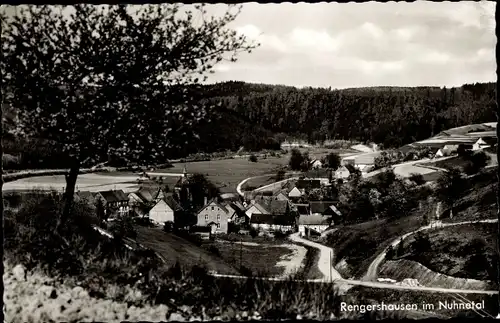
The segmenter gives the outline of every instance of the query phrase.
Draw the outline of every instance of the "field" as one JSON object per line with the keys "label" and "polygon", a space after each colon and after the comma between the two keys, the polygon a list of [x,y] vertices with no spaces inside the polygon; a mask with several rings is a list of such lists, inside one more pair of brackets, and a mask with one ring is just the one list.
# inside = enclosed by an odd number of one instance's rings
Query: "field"
{"label": "field", "polygon": [[404,258],[418,262],[432,270],[443,274],[456,277],[495,281],[496,279],[496,255],[495,248],[497,241],[496,234],[497,229],[496,224],[479,224],[464,225],[426,231],[431,244],[427,251],[418,251],[410,246],[415,238],[411,237],[405,242],[404,246],[405,254]]}
{"label": "field", "polygon": [[299,270],[306,254],[306,248],[294,245],[281,243],[266,243],[246,242],[217,240],[207,243],[206,248],[216,248],[222,259],[236,268],[240,268],[240,261],[242,266],[258,276],[275,277],[282,276],[286,276]]}
{"label": "field", "polygon": [[353,225],[345,225],[338,226],[338,229],[320,240],[319,242],[335,249],[335,263],[345,260],[348,266],[346,274],[356,277],[360,277],[364,274],[375,257],[380,253],[395,239],[399,236],[412,231],[420,227],[422,219],[418,214],[393,220],[389,219],[383,219],[375,220]]}
{"label": "field", "polygon": [[238,270],[224,261],[223,259],[204,249],[195,245],[191,242],[179,237],[172,233],[167,233],[158,228],[149,228],[140,226],[136,226],[137,232],[137,242],[159,253],[167,261],[167,266],[174,266],[178,261],[181,266],[190,267],[197,265],[205,265],[209,270],[213,270],[221,274],[239,274]]}

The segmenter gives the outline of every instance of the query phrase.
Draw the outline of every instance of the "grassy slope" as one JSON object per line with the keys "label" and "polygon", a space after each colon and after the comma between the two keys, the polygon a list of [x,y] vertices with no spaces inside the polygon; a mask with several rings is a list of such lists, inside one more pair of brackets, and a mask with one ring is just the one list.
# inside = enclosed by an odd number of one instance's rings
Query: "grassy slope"
{"label": "grassy slope", "polygon": [[348,265],[351,269],[349,273],[352,276],[359,277],[364,274],[375,257],[387,247],[394,239],[403,234],[414,230],[421,226],[421,217],[417,215],[414,215],[395,220],[385,219],[381,219],[353,225],[339,226],[337,230],[326,237],[320,242],[331,247],[335,250],[335,264],[345,259]]}
{"label": "grassy slope", "polygon": [[[433,247],[426,252],[415,252],[409,246],[412,242],[414,238],[410,238],[405,244],[405,249],[408,253],[404,258],[416,261],[427,267],[433,271],[456,277],[495,281],[496,277],[494,271],[489,272],[488,267],[491,269],[496,266],[496,256],[495,247],[497,244],[496,229],[496,224],[473,224],[460,226],[444,228],[427,232]],[[472,259],[479,254],[483,260]],[[470,267],[471,258],[476,265]],[[478,245],[472,245],[472,241],[476,241]]]}
{"label": "grassy slope", "polygon": [[272,244],[260,243],[257,245],[240,244],[239,242],[234,243],[219,241],[214,241],[207,243],[207,247],[214,246],[219,250],[222,259],[236,268],[240,268],[240,254],[242,266],[249,269],[256,274],[272,277],[282,275],[284,272],[284,268],[275,265],[281,260],[281,258],[292,253],[290,249],[285,246],[277,244]]}
{"label": "grassy slope", "polygon": [[168,266],[173,266],[177,262],[186,267],[190,267],[197,265],[205,264],[209,270],[214,270],[221,274],[238,274],[238,271],[219,257],[188,241],[171,233],[167,233],[158,228],[151,228],[136,226],[138,234],[137,241],[145,246],[150,248],[161,254],[166,261]]}

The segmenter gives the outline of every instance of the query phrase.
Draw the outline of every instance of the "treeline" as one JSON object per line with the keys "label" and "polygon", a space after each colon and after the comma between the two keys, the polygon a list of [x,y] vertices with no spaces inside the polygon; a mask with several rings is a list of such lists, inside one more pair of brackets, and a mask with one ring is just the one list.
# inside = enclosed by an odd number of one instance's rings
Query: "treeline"
{"label": "treeline", "polygon": [[427,138],[447,129],[473,123],[490,122],[496,120],[494,108],[496,83],[485,83],[467,84],[458,88],[418,87],[383,87],[336,90],[321,88],[307,88],[299,89],[294,87],[278,85],[252,84],[231,81],[206,86],[207,96],[214,102],[221,103],[222,107],[235,111],[253,125],[260,126],[275,133],[284,133],[290,135],[302,135],[310,141],[319,141],[327,139],[339,139],[378,142],[387,147],[398,147],[408,143]]}

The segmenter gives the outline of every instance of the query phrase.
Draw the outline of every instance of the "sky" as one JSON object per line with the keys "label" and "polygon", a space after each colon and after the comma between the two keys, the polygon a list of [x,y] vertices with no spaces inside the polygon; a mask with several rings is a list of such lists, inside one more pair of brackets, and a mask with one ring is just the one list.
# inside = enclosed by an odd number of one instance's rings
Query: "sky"
{"label": "sky", "polygon": [[[465,83],[486,82],[496,82],[496,56],[495,13],[496,3],[492,1],[434,2],[427,1],[378,3],[373,1],[365,3],[285,3],[273,4],[243,3],[240,15],[228,26],[261,45],[251,53],[241,53],[235,63],[223,61],[216,66],[215,73],[209,75],[208,83],[230,80],[283,85],[341,88],[376,86],[460,86]],[[220,16],[228,9],[226,4],[211,4],[206,7],[208,15]]]}
{"label": "sky", "polygon": [[[244,3],[241,14],[229,26],[262,45],[249,54],[240,54],[237,63],[224,62],[218,65],[214,74],[210,75],[208,83],[232,80],[260,83],[321,87],[343,88],[373,86],[459,86],[465,83],[486,82],[496,82],[495,31],[495,2],[436,2],[419,1],[411,3],[402,2],[380,3],[375,2],[361,3],[290,3],[270,4]],[[208,14],[218,15],[227,7],[222,4],[208,6]]]}

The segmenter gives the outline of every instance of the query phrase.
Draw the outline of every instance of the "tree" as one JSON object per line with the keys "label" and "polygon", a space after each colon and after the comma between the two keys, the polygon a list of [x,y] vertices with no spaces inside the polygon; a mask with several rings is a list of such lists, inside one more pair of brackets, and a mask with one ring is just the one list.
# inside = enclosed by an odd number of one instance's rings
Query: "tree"
{"label": "tree", "polygon": [[422,174],[416,173],[411,173],[409,179],[412,181],[417,185],[422,185],[426,183],[426,182]]}
{"label": "tree", "polygon": [[490,158],[485,152],[481,151],[479,152],[471,155],[467,158],[469,162],[466,165],[464,169],[466,173],[470,175],[475,174],[477,173],[487,165],[490,159]]}
{"label": "tree", "polygon": [[253,154],[252,153],[249,157],[249,161],[251,162],[255,162],[254,163],[258,161],[257,156]]}
{"label": "tree", "polygon": [[301,170],[303,166],[304,162],[304,157],[298,149],[292,149],[289,161],[289,165],[292,170]]}
{"label": "tree", "polygon": [[329,168],[333,168],[331,169],[336,170],[340,167],[341,163],[341,159],[339,155],[335,153],[332,152],[325,156],[323,160],[323,166]]}
{"label": "tree", "polygon": [[107,220],[107,218],[103,201],[101,200],[103,199],[98,198],[96,202],[96,214],[99,220],[102,222],[106,220]]}
{"label": "tree", "polygon": [[458,168],[452,168],[452,169],[444,173],[439,177],[437,181],[436,196],[446,203],[452,209],[454,208],[455,202],[461,195],[464,191],[466,187],[466,182],[463,176]]}
{"label": "tree", "polygon": [[276,181],[281,181],[285,179],[285,171],[283,170],[278,170],[275,178]]}
{"label": "tree", "polygon": [[213,183],[206,178],[203,174],[198,173],[194,173],[189,177],[187,187],[189,190],[191,197],[192,207],[196,210],[204,205],[205,196],[209,200],[216,198],[220,195],[220,191],[218,187]]}
{"label": "tree", "polygon": [[165,160],[171,152],[182,149],[197,140],[196,125],[208,119],[212,106],[201,104],[199,83],[215,65],[225,59],[235,61],[238,53],[251,50],[256,45],[248,43],[245,37],[227,27],[237,17],[240,7],[231,6],[222,17],[206,19],[203,5],[197,5],[195,10],[202,22],[196,25],[193,10],[186,10],[184,15],[179,14],[182,7],[176,4],[142,5],[134,13],[125,5],[100,7],[93,5],[80,4],[70,8],[61,6],[23,6],[16,15],[10,17],[5,8],[1,11],[2,29],[2,90],[10,92],[6,103],[17,109],[19,118],[17,135],[26,138],[37,138],[49,141],[70,158],[66,177],[65,206],[60,218],[62,224],[71,213],[74,191],[80,167],[94,164],[107,156],[112,156],[152,163]]}

